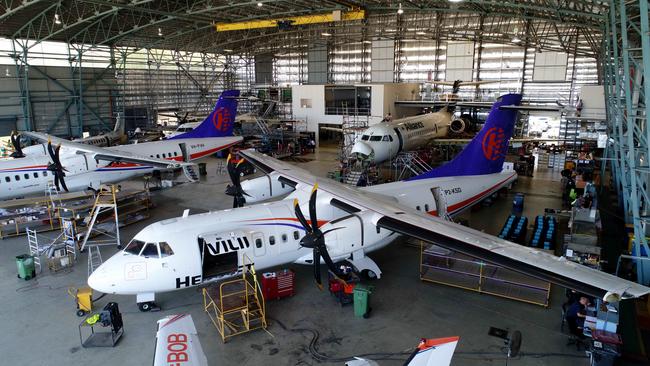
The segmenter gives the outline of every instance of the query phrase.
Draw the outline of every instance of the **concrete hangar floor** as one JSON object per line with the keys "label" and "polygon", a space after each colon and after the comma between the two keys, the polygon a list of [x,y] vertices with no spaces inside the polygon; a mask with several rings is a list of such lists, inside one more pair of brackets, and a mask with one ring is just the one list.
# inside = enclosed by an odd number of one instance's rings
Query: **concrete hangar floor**
{"label": "concrete hangar floor", "polygon": [[[452,365],[504,365],[503,340],[487,335],[490,327],[522,331],[522,356],[509,362],[513,365],[564,365],[589,364],[584,354],[566,345],[567,336],[560,332],[561,304],[564,300],[564,289],[554,285],[549,309],[538,306],[419,281],[419,249],[404,244],[403,238],[372,255],[384,273],[382,279],[374,282],[376,288],[372,295],[372,314],[369,319],[355,318],[350,307],[341,307],[326,291],[320,292],[313,282],[310,266],[287,265],[297,272],[297,293],[294,297],[266,302],[270,333],[260,330],[232,338],[225,345],[203,309],[201,292],[196,288],[158,295],[157,302],[163,307],[161,312],[141,313],[137,308],[134,296],[107,295],[95,305],[100,308],[110,301],[118,302],[123,315],[125,333],[115,348],[81,348],[77,327],[80,321],[76,315],[74,301],[67,293],[68,287],[84,285],[87,276],[86,255],[82,254],[71,273],[51,274],[46,270],[34,280],[24,281],[16,278],[15,256],[27,252],[26,237],[7,238],[0,242],[0,333],[1,365],[144,365],[151,364],[155,345],[156,321],[169,314],[189,313],[193,316],[203,348],[211,365],[309,365],[322,364],[343,365],[351,356],[372,353],[399,353],[411,348],[423,337],[433,338],[459,335],[460,339]],[[208,175],[198,184],[186,184],[153,194],[154,208],[150,219],[121,229],[122,241],[126,242],[148,223],[180,215],[186,207],[194,213],[231,207],[232,198],[223,193],[228,182],[227,175],[216,175],[217,158],[208,158]],[[560,175],[542,170],[534,178],[522,177],[514,190],[526,193],[524,214],[530,218],[543,212],[544,207],[560,207]],[[463,215],[473,227],[496,235],[510,212],[512,199],[502,198],[492,205]],[[308,162],[296,163],[320,176],[337,166],[335,151],[322,149],[314,155],[306,156]],[[310,346],[315,330],[319,337],[313,349],[331,359],[318,361],[310,354]],[[379,361],[380,365],[402,365],[406,356],[400,355]],[[116,249],[103,248],[102,256],[107,259]],[[141,187],[140,180],[126,183]]]}

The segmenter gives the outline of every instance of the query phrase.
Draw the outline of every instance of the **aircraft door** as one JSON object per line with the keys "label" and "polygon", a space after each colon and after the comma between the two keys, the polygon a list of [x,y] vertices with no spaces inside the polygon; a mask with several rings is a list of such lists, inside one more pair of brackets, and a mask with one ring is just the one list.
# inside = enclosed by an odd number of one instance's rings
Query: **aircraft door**
{"label": "aircraft door", "polygon": [[190,161],[190,155],[187,150],[186,144],[184,143],[180,143],[179,146],[182,154],[183,160],[183,161],[188,162]]}
{"label": "aircraft door", "polygon": [[238,268],[238,250],[235,249],[232,239],[217,237],[210,235],[205,238],[199,236],[198,241],[199,249],[201,254],[202,274],[203,281],[215,278],[227,276],[235,274]]}
{"label": "aircraft door", "polygon": [[254,247],[254,253],[256,257],[259,257],[265,255],[266,251],[265,239],[263,234],[258,232],[256,232],[252,234],[253,243]]}
{"label": "aircraft door", "polygon": [[400,132],[398,128],[394,128],[395,133],[396,132],[398,139],[399,145],[398,152],[402,151],[403,149],[403,144],[404,146],[402,134]]}

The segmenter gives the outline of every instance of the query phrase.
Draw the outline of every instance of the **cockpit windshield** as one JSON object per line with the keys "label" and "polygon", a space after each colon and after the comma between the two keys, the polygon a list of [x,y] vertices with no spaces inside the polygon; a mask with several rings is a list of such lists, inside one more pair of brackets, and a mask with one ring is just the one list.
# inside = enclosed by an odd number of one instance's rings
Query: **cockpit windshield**
{"label": "cockpit windshield", "polygon": [[362,135],[362,138],[360,138],[364,141],[367,141],[370,137],[369,135]]}
{"label": "cockpit windshield", "polygon": [[131,254],[145,257],[150,258],[154,258],[165,257],[173,255],[174,253],[170,246],[167,242],[153,243],[146,243],[137,239],[133,239],[126,247],[124,251]]}
{"label": "cockpit windshield", "polygon": [[380,141],[382,140],[382,136],[380,135],[374,135],[370,137],[370,141]]}
{"label": "cockpit windshield", "polygon": [[125,247],[124,251],[131,254],[138,255],[141,251],[145,244],[146,243],[139,240],[134,239]]}

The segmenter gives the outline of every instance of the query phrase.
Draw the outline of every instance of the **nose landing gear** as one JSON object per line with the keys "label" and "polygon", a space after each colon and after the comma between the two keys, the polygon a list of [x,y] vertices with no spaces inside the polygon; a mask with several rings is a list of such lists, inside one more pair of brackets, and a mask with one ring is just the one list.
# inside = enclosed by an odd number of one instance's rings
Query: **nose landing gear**
{"label": "nose landing gear", "polygon": [[155,298],[155,293],[140,293],[136,295],[136,300],[138,307],[141,312],[157,311],[161,310],[159,306],[154,302]]}
{"label": "nose landing gear", "polygon": [[137,304],[140,311],[143,312],[156,311],[160,311],[161,309],[155,302],[151,301],[149,302],[142,302]]}

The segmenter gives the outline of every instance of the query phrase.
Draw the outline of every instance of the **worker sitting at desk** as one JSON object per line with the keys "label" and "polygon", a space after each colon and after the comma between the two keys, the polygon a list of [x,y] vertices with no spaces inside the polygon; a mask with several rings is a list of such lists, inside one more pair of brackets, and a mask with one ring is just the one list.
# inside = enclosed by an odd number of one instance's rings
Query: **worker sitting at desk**
{"label": "worker sitting at desk", "polygon": [[571,305],[568,309],[566,313],[566,318],[569,329],[571,333],[581,339],[584,339],[585,337],[582,331],[584,325],[584,321],[586,317],[586,309],[589,304],[589,298],[582,296],[579,300]]}

